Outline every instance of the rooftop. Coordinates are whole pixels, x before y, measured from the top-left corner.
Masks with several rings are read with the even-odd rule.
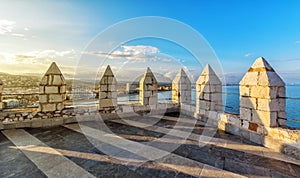
[[[263,176],[272,177],[296,177],[300,175],[300,162],[237,136],[231,135],[189,117],[181,114],[174,113],[161,116],[157,115],[116,118],[103,122],[99,120],[82,122],[49,128],[34,128],[11,130],[5,130],[0,133],[0,148],[1,155],[6,155],[0,162],[1,171],[0,177],[56,177],[61,175],[79,177],[109,177],[113,175],[117,177],[216,177],[259,177]],[[215,130],[216,132],[212,138],[208,135]]]

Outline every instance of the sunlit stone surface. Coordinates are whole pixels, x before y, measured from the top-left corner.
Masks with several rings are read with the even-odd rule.
[[[242,121],[244,127],[251,130],[256,131],[262,127],[272,127],[281,126],[285,125],[286,117],[285,109],[286,105],[285,100],[285,84],[282,80],[270,65],[264,58],[260,57],[254,63],[248,71],[240,82],[240,113]]]
[[[216,112],[222,111],[222,83],[216,74],[210,66],[209,64],[206,66],[196,82],[196,113],[200,115],[207,116],[209,115],[209,111],[218,111]]]
[[[172,102],[179,103],[185,103],[190,104],[191,102],[191,82],[190,80],[183,69],[180,69],[176,76],[172,82]]]
[[[108,65],[100,81],[99,92],[99,103],[100,111],[104,113],[111,113],[115,111],[115,107],[117,106],[117,81],[109,65]]]
[[[157,95],[158,89],[158,84],[156,79],[149,67],[148,67],[142,78],[140,80],[140,94],[139,92],[140,103],[145,106],[152,105],[156,105],[157,103],[158,93]]]
[[[66,83],[64,77],[55,62],[53,62],[41,80],[39,90],[39,111],[42,112],[51,112],[60,111],[64,109],[64,103],[66,99]]]

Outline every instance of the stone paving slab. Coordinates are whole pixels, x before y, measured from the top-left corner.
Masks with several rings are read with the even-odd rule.
[[[24,154],[23,152],[18,149],[14,149],[15,145],[10,141],[0,132],[0,178],[9,177],[46,177],[46,176],[43,172],[38,169],[36,165],[31,162]]]
[[[54,149],[49,147],[45,144],[28,133],[22,129],[17,130],[14,129],[10,130],[6,130],[1,132],[16,145],[16,148],[21,150],[47,177],[95,177],[68,159],[64,157],[64,156]]]
[[[295,164],[300,166],[300,161],[274,151],[270,149],[253,143],[248,144],[244,144],[244,143],[238,140],[233,140],[227,137],[223,138],[218,138],[202,135],[201,136],[201,141],[205,144],[213,144],[222,147],[232,149],[236,149],[252,154],[268,158],[270,158],[289,163]],[[182,126],[195,126],[195,119],[191,119],[183,115],[184,119],[179,119],[175,117],[171,117],[165,116],[161,118],[161,116],[157,116],[153,115],[152,117],[160,118],[163,120],[166,120],[176,122],[176,125],[172,129],[178,129],[176,137],[183,138],[181,132],[188,132],[182,128]],[[170,128],[158,127],[154,126],[150,127],[146,127],[145,128],[146,124],[142,123],[143,120],[136,121],[131,118],[125,119],[123,118],[122,120],[118,119],[112,120],[112,121],[117,123],[126,124],[130,123],[136,126],[142,126],[141,128],[148,130],[166,134],[171,132]],[[199,141],[199,134],[191,133],[188,139],[196,141]],[[201,124],[204,128],[205,123],[196,119],[196,125]],[[231,135],[232,138],[235,137],[241,138],[237,136]],[[212,126],[208,126],[209,129]]]
[[[95,139],[97,139],[102,142],[108,143],[123,149],[128,150],[133,153],[143,157],[150,160],[157,162],[158,160],[158,164],[162,164],[167,167],[169,167],[183,173],[193,176],[198,177],[202,174],[210,175],[214,175],[216,169],[217,170],[227,177],[243,177],[243,176],[226,171],[219,169],[215,168],[210,170],[206,169],[203,172],[205,164],[195,161],[173,154],[166,151],[162,150],[142,144],[125,139],[122,138],[116,135],[108,135],[106,132],[89,127],[81,124],[79,129],[77,124],[72,124],[70,125],[66,125],[65,127],[84,134]],[[185,165],[180,165],[183,164]]]
[[[226,140],[218,138],[212,138],[211,142],[204,143],[217,146],[214,151],[216,155],[220,154],[218,150],[223,150],[217,147],[223,147],[224,153],[225,155],[219,155],[224,158],[220,160],[212,154],[211,155],[210,150],[201,149],[204,151],[202,154],[200,149],[196,150],[197,148],[197,143],[199,140],[199,135],[195,134],[191,134],[190,139],[196,141],[196,144],[194,141],[194,150],[189,147],[181,149],[175,153],[185,157],[189,157],[196,160],[201,162],[206,161],[205,163],[214,164],[218,164],[214,166],[222,168],[240,173],[251,176],[255,171],[259,175],[271,176],[273,174],[285,176],[289,176],[293,177],[299,175],[300,165],[298,161],[290,159],[281,154],[272,152],[270,149],[264,148],[260,146],[250,145],[235,142],[230,140],[231,139]],[[110,121],[127,125],[126,124],[130,123],[135,126],[139,126],[144,129],[167,134],[170,134],[171,129],[158,127],[156,126],[144,127],[148,124],[134,121],[129,121],[123,118],[122,120],[112,120]],[[246,170],[241,171],[230,164],[238,164],[243,166]],[[230,159],[235,159],[237,153],[239,153],[241,156],[236,163],[232,163]],[[272,154],[277,156],[276,160],[272,159]],[[178,134],[175,136],[183,138],[180,134]],[[188,139],[185,144],[191,144]],[[189,154],[184,155],[183,152],[190,152]],[[157,138],[161,141],[166,141],[161,138]],[[177,143],[176,140],[172,140],[172,143]],[[268,156],[264,156],[263,152],[264,153],[268,153]],[[227,154],[234,154],[231,156],[225,156]],[[163,119],[172,118],[170,117],[164,117]],[[181,133],[179,132],[172,132],[174,133]],[[260,161],[263,164],[259,164]],[[227,144],[222,144],[225,142]],[[229,162],[225,161],[229,160]]]

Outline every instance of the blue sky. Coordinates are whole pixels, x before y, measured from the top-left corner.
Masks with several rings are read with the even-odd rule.
[[[261,56],[265,57],[284,79],[287,83],[297,83],[300,76],[300,41],[300,1],[262,1],[256,0],[200,1],[160,1],[156,0],[148,1],[127,0],[87,1],[36,1],[7,1],[0,0],[0,72],[19,73],[43,73],[52,61],[56,61],[61,67],[64,73],[73,73],[82,53],[91,41],[96,38],[99,33],[115,23],[132,18],[144,16],[158,16],[172,18],[188,25],[200,33],[207,41],[221,62],[224,74],[235,76],[242,76],[257,57]],[[187,70],[191,69],[191,74],[195,79],[201,71],[203,66],[195,63],[195,59],[184,49],[177,49],[175,44],[160,40],[147,40],[133,41],[123,45],[131,47],[131,52],[138,52],[142,50],[156,54],[160,53],[171,58],[170,63],[174,64],[176,60],[185,59],[186,63],[178,63],[172,66],[160,63],[161,70],[158,68],[153,70],[164,75],[174,76],[177,69],[183,65],[187,66]],[[120,71],[120,76],[124,76],[117,64],[117,60],[125,62],[127,59],[118,59],[109,60],[114,70]],[[139,66],[143,68],[154,61],[139,61],[139,64],[135,63],[130,67]],[[129,52],[120,46],[116,52]],[[135,46],[143,46],[143,49]],[[123,73],[130,72],[124,70]]]

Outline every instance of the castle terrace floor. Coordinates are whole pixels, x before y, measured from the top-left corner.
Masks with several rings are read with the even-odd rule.
[[[105,121],[98,120],[88,121],[56,127],[5,130],[0,132],[0,177],[300,177],[300,162],[236,136],[229,134],[206,125],[202,121],[197,121],[186,116],[174,113],[169,115],[159,116],[136,116],[124,118],[117,118]]]

